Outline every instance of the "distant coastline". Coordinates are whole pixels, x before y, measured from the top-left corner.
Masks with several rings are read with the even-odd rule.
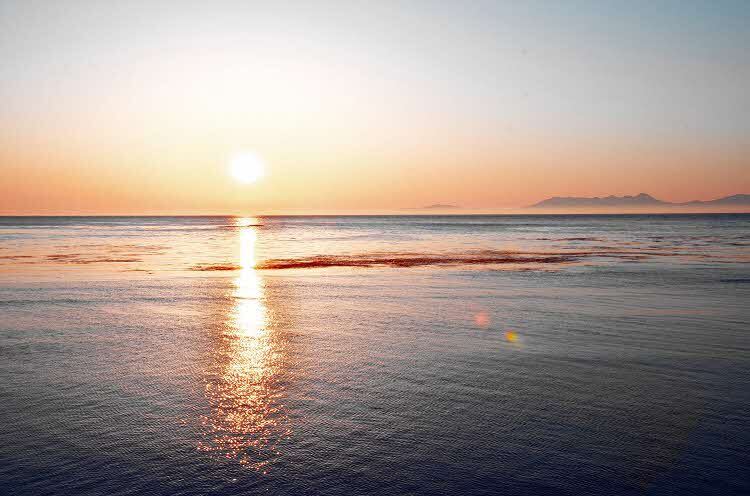
[[[462,208],[462,207],[456,205],[446,204],[434,204],[420,207],[408,207],[402,210],[458,210]]]

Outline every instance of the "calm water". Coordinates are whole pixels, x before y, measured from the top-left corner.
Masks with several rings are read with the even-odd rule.
[[[750,494],[750,215],[677,216],[287,217],[0,218],[0,493],[12,495],[377,494],[637,495]]]

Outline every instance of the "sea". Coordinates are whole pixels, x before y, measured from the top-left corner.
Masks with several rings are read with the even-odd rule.
[[[642,215],[182,217],[0,217],[0,494],[5,495],[677,495],[750,495],[750,215],[746,214]]]

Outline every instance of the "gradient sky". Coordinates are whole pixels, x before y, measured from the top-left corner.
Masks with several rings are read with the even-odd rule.
[[[750,192],[750,2],[740,1],[392,2],[271,2],[225,1],[200,2],[4,1],[0,5],[0,214],[34,214],[364,212],[445,203],[486,210],[530,204],[550,196],[650,193],[663,200],[683,201]],[[254,185],[238,185],[226,172],[232,154],[252,149],[268,161],[268,176]]]

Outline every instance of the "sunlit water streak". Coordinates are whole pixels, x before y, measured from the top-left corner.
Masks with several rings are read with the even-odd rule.
[[[275,334],[269,320],[268,304],[263,291],[263,280],[256,270],[255,250],[257,235],[256,228],[249,219],[237,219],[240,270],[229,299],[233,303],[215,349],[215,362],[206,375],[205,394],[211,408],[211,414],[203,419],[208,440],[200,445],[201,450],[215,452],[221,456],[237,459],[240,463],[263,470],[276,453],[276,446],[279,440],[289,433],[284,421],[284,408],[281,402],[282,393],[279,378],[284,359],[282,343]]]

